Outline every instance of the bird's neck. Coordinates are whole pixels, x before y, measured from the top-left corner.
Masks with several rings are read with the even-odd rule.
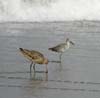
[[[70,46],[70,42],[68,41],[66,43],[68,49]]]

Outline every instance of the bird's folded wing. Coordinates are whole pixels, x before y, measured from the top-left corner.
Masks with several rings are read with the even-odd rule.
[[[38,52],[37,51],[24,49],[24,50],[20,52],[27,58],[31,60],[36,61],[40,60],[45,57],[40,53]]]

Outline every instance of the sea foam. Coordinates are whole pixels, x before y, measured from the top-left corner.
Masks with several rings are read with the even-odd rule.
[[[0,21],[40,21],[61,21],[78,20],[100,20],[100,0],[0,0]]]

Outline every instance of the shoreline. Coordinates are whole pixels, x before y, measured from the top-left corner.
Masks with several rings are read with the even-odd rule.
[[[25,23],[63,23],[76,22],[97,22],[95,23],[99,22],[100,24],[100,20],[69,20],[65,21],[1,21],[0,24],[5,23],[18,23],[16,24]]]

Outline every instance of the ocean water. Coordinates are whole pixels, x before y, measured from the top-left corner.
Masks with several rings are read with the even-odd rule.
[[[71,21],[67,22],[44,22],[40,23],[36,22],[32,23],[33,22],[10,22],[0,23],[0,98],[62,98],[60,97],[67,98],[100,98],[100,26],[100,22],[98,21]],[[36,73],[33,72],[30,76],[29,69],[30,62],[21,55],[19,51],[19,47],[36,50],[41,52],[42,53],[50,60],[59,60],[59,55],[48,50],[48,48],[58,44],[58,43],[65,42],[65,41],[67,37],[75,43],[75,46],[73,46],[63,54],[62,59],[62,63],[56,63],[56,62],[48,64],[48,74],[36,72]],[[40,71],[45,71],[45,65],[40,65],[36,64],[36,70],[42,72]]]
[[[67,0],[0,0],[0,21],[36,21],[40,22],[43,21],[60,21],[77,20],[100,20],[100,12],[99,14],[100,8],[100,1],[98,0]]]

